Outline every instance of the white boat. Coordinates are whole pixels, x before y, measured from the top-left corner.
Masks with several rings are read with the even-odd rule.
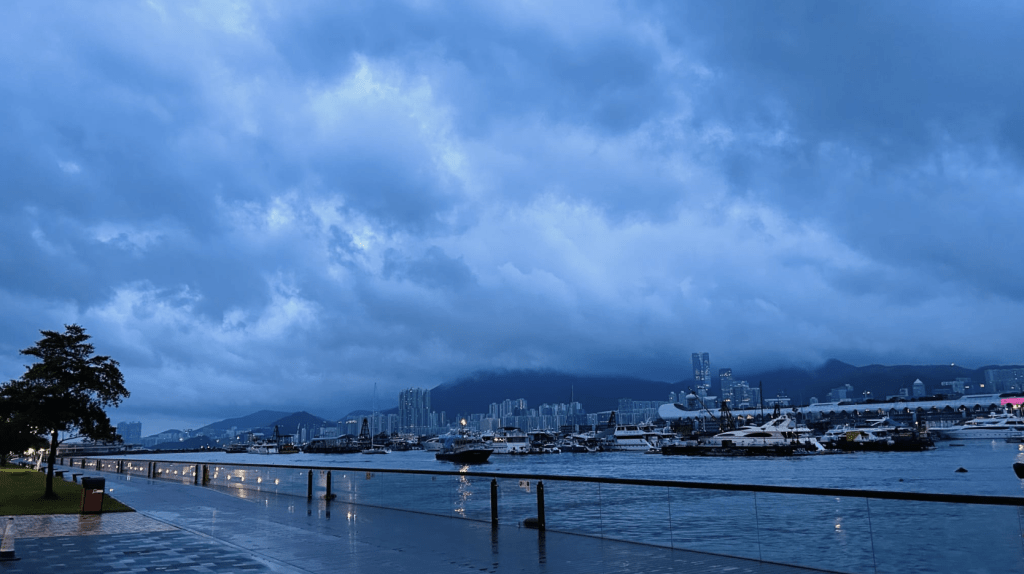
[[[434,454],[437,460],[453,462],[464,464],[476,464],[485,463],[494,450],[488,446],[477,436],[463,428],[440,437],[442,444],[441,449]]]
[[[824,446],[814,438],[810,429],[806,426],[798,425],[796,421],[785,414],[780,414],[762,425],[747,425],[735,430],[719,433],[703,441],[704,446],[728,448],[803,447],[821,451],[825,450]]]
[[[493,454],[526,454],[530,452],[530,442],[528,434],[517,428],[513,427],[505,427],[497,431],[486,433],[482,436],[483,441],[493,450]]]
[[[608,450],[615,451],[646,452],[655,447],[648,440],[646,432],[637,425],[616,425],[615,429],[611,437],[606,441],[605,445]]]
[[[436,452],[440,450],[442,446],[442,443],[440,437],[434,437],[423,442],[422,445],[424,450],[429,451]]]
[[[930,433],[941,439],[959,440],[968,439],[995,439],[1004,440],[1019,437],[1024,437],[1024,419],[1020,416],[1004,412],[1002,413],[993,413],[988,416],[969,420],[960,425],[948,427],[932,427],[928,429]]]
[[[279,454],[279,445],[277,439],[256,438],[248,447],[247,452],[254,454]]]
[[[848,451],[921,451],[935,446],[928,433],[920,433],[913,429],[899,424],[888,418],[868,420],[866,426],[843,425],[834,427],[826,432],[818,441],[828,448]]]

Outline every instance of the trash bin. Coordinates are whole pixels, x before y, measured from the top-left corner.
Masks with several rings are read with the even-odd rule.
[[[105,478],[84,477],[84,475],[81,480],[83,491],[81,513],[101,513],[103,501],[105,485]]]

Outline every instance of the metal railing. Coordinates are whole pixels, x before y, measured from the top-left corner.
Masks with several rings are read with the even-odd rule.
[[[821,488],[728,484],[679,481],[482,472],[468,470],[440,471],[189,462],[128,459],[66,459],[72,467],[230,489],[243,498],[263,493],[304,497],[310,500],[356,504],[509,525],[525,525],[563,532],[839,572],[941,572],[959,570],[974,572],[1024,572],[1024,498]]]

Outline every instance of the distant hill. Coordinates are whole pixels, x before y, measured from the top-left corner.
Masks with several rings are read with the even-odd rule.
[[[668,382],[621,376],[587,376],[549,370],[504,370],[480,372],[434,387],[431,391],[432,410],[445,412],[449,418],[472,413],[486,413],[491,403],[499,403],[506,399],[525,399],[531,409],[545,403],[567,403],[573,400],[580,402],[586,411],[591,413],[618,409],[619,398],[646,401],[666,401],[671,393],[684,394],[696,386],[694,379]],[[978,386],[985,381],[984,371],[990,369],[1024,368],[1020,366],[988,366],[972,369],[954,365],[871,365],[858,367],[833,359],[814,369],[786,368],[753,373],[734,372],[734,380],[745,380],[753,389],[761,385],[765,398],[785,394],[797,405],[806,404],[812,396],[824,402],[830,390],[848,384],[854,388],[849,398],[864,398],[866,391],[872,399],[882,399],[898,393],[901,388],[911,388],[915,380],[921,379],[929,393],[945,381],[968,377]],[[226,430],[232,428],[270,433],[276,424],[281,434],[293,434],[300,425],[310,428],[333,424],[340,420],[357,420],[370,415],[371,411],[355,410],[335,421],[304,412],[292,413],[264,410],[252,414],[211,423],[199,430]],[[711,394],[718,395],[721,389],[719,378],[712,377]],[[382,410],[381,414],[397,414],[397,408]],[[987,392],[976,388],[974,392]]]
[[[288,417],[291,413],[278,411],[262,410],[255,413],[241,417],[227,419],[209,424],[198,430],[227,430],[233,427],[240,429],[259,428],[264,427],[268,425],[272,426],[275,421]]]
[[[460,414],[487,412],[489,404],[509,399],[525,398],[530,408],[546,403],[569,403],[571,399],[580,402],[589,413],[617,409],[619,398],[629,398],[635,400],[665,400],[671,391],[678,389],[680,385],[631,377],[613,377],[583,376],[553,371],[509,371],[479,372],[472,375],[431,389],[431,403],[433,411],[444,411],[451,417]]]
[[[617,409],[620,398],[636,400],[667,400],[671,392],[685,393],[696,386],[693,379],[674,382],[654,381],[631,377],[611,377],[583,376],[548,370],[526,371],[506,370],[489,372],[478,372],[431,389],[431,404],[434,411],[445,411],[450,418],[461,414],[487,412],[489,405],[508,399],[525,398],[530,408],[546,403],[568,403],[571,396],[590,413]],[[978,386],[985,381],[984,371],[990,369],[1023,368],[1019,366],[988,366],[972,369],[954,365],[901,365],[895,366],[873,365],[858,367],[833,359],[814,369],[787,368],[753,373],[734,372],[734,380],[745,380],[751,388],[761,387],[766,398],[785,394],[797,404],[806,404],[812,396],[824,402],[832,389],[848,384],[854,388],[850,398],[863,398],[866,390],[874,400],[897,394],[901,388],[910,388],[919,378],[930,392],[943,382],[968,377]],[[720,394],[720,380],[713,376],[711,394]]]
[[[272,429],[277,426],[280,434],[294,434],[297,428],[301,425],[311,428],[316,428],[327,425],[333,426],[336,422],[303,411],[301,412],[296,412],[273,421],[266,425],[262,425],[263,428]]]
[[[211,450],[219,448],[212,440],[205,436],[198,436],[179,441],[161,443],[151,447],[150,450],[157,451],[182,450],[192,450],[209,449]]]

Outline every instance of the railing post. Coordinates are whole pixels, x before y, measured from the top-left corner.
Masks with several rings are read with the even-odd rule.
[[[209,476],[208,465],[204,464],[202,468],[202,485],[205,486],[209,483]]]
[[[329,503],[332,498],[332,475],[331,471],[328,471],[326,477],[326,491],[325,498]]]
[[[307,500],[312,500],[313,496],[313,474],[311,468],[307,475]]]
[[[492,479],[490,486],[491,514],[491,520],[492,526],[498,526],[498,487],[496,479]]]
[[[195,467],[194,478],[194,484],[197,485],[199,484],[200,474],[200,465],[196,463]]]
[[[537,485],[537,495],[538,517],[538,529],[543,531],[546,527],[545,521],[544,500],[544,491],[543,482],[539,481]]]

